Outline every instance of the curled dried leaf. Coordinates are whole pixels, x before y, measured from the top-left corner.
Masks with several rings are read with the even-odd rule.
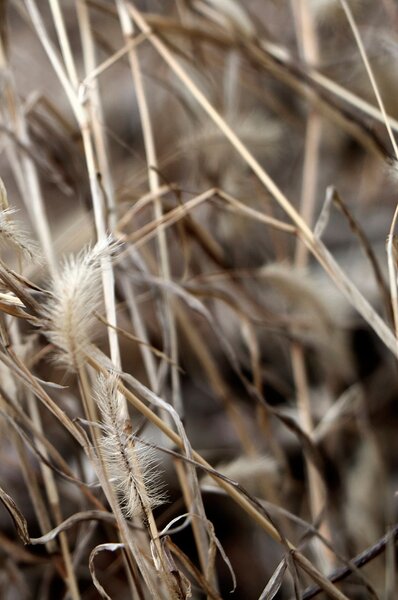
[[[9,513],[14,523],[17,532],[19,537],[25,545],[30,543],[30,539],[27,526],[27,522],[24,516],[18,508],[16,504],[12,498],[0,487],[0,499],[3,504]]]
[[[90,554],[89,561],[89,567],[91,575],[94,585],[101,597],[105,600],[112,600],[103,587],[100,583],[96,575],[94,562],[95,558],[99,553],[104,551],[113,552],[120,550],[124,548],[124,544],[120,543],[104,543],[106,544],[101,544],[95,547]]]

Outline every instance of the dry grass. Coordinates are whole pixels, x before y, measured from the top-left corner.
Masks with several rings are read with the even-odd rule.
[[[12,0],[0,4],[0,175],[0,348],[1,506],[0,595],[8,600],[16,598],[264,598],[396,598],[395,560],[397,532],[395,503],[398,298],[395,201],[398,115],[394,102],[398,88],[396,61],[398,11],[392,1],[249,0],[190,0],[135,2],[128,0]]]

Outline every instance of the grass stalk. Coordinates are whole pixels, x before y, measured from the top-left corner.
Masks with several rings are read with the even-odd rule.
[[[367,73],[378,104],[389,136],[396,160],[398,161],[398,147],[387,114],[381,94],[378,86],[357,26],[351,10],[346,0],[340,0],[341,5],[345,13],[357,45]],[[394,329],[398,346],[398,300],[397,277],[397,270],[394,258],[393,251],[394,233],[398,216],[398,204],[394,212],[387,241],[387,246],[388,268],[392,309],[393,313]]]
[[[305,144],[300,206],[300,214],[308,225],[312,228],[317,196],[317,187],[319,171],[319,156],[321,148],[322,132],[322,116],[316,111],[315,103],[309,107],[306,125]],[[307,0],[293,0],[292,4],[295,20],[300,54],[305,65],[316,66],[319,60],[319,52],[316,28],[311,12],[311,8]],[[311,437],[314,426],[310,398],[304,351],[301,344],[293,342],[291,346],[292,365],[297,397],[297,403],[299,418],[304,431]],[[325,508],[326,496],[324,485],[318,472],[312,463],[306,458],[306,466],[309,490],[311,516],[314,522]],[[315,554],[318,558],[322,572],[329,572],[333,566],[333,555],[316,539],[313,543]],[[296,243],[294,265],[301,270],[307,266],[309,254],[308,249],[304,244]],[[323,519],[320,525],[320,532],[327,540],[331,542],[331,532],[327,520]]]
[[[227,482],[219,479],[210,473],[210,475],[223,490],[276,542],[284,543],[278,532],[272,524],[242,495],[240,491]],[[180,436],[176,433],[159,417],[120,381],[118,381],[118,389],[135,408],[157,427],[173,442],[181,449],[184,449],[184,444]],[[290,542],[286,542],[298,563],[309,576],[315,580],[330,597],[336,600],[347,600],[347,597],[343,594],[324,577]],[[87,356],[87,361],[98,373],[102,373],[105,376],[109,376],[107,370],[92,356]],[[192,458],[206,468],[211,470],[211,466],[196,451],[192,451]]]
[[[334,282],[336,286],[382,340],[395,356],[398,356],[398,350],[395,336],[351,281],[344,273],[327,250],[322,242],[316,238],[311,230],[280,189],[216,110],[178,62],[164,43],[150,28],[141,14],[131,3],[129,9],[138,26],[165,61],[216,125],[220,129],[231,144],[296,226],[303,241]]]
[[[136,94],[144,141],[148,170],[148,178],[150,191],[154,196],[154,210],[155,220],[162,219],[162,205],[158,196],[160,185],[158,173],[158,162],[156,153],[153,129],[138,56],[135,48],[131,47],[128,54],[132,77]],[[168,291],[165,287],[163,294],[163,299],[167,336],[171,359],[172,404],[180,415],[184,414],[181,396],[180,379],[178,368],[178,352],[177,331],[172,300]],[[205,516],[202,500],[192,492],[191,497],[192,503],[186,507],[201,516],[200,520],[193,519],[192,527],[202,569],[206,574],[209,550],[206,528],[203,521]],[[170,281],[171,275],[169,255],[165,230],[160,227],[156,231],[160,261],[160,273],[165,282]],[[116,0],[121,27],[127,44],[132,41],[134,32],[132,19],[129,14],[125,0]],[[185,473],[185,467],[176,471],[184,490],[190,487],[190,482]]]
[[[150,191],[153,195],[154,213],[157,220],[162,219],[162,205],[158,196],[160,186],[158,172],[158,163],[155,146],[153,129],[138,57],[135,47],[131,47],[128,53],[129,61],[136,94],[144,141],[148,170],[148,178]],[[164,308],[170,347],[170,354],[174,365],[178,365],[178,351],[175,321],[171,300],[167,291],[164,291]],[[156,228],[160,260],[160,268],[161,274],[165,281],[170,281],[171,275],[166,235],[162,228]],[[121,27],[127,44],[131,42],[134,34],[133,23],[130,17],[125,0],[116,0]],[[180,415],[183,409],[181,397],[179,374],[176,366],[171,366],[172,386],[172,402]]]

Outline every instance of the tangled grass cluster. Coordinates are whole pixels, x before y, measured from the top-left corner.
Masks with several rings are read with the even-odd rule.
[[[0,453],[0,596],[5,599],[186,598],[280,599],[326,597],[337,600],[396,597],[396,480],[398,317],[396,212],[398,6],[391,0],[164,0],[6,0],[0,3]]]

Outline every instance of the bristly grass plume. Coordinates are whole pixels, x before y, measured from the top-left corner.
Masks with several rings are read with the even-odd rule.
[[[83,363],[87,354],[92,339],[95,322],[94,312],[100,307],[102,298],[100,284],[102,268],[101,262],[105,258],[110,256],[115,252],[117,245],[110,237],[94,246],[86,248],[76,256],[71,256],[66,259],[59,274],[52,279],[51,290],[52,295],[44,310],[46,334],[49,339],[58,349],[57,358],[60,363],[73,370],[78,369]]]
[[[94,395],[101,412],[103,432],[101,443],[101,450],[108,473],[114,487],[118,494],[121,506],[128,518],[141,514],[147,517],[147,512],[165,501],[165,496],[160,484],[153,449],[133,437],[131,421],[121,418],[122,413],[121,398],[117,388],[117,376],[105,377],[101,375],[97,380]]]
[[[42,258],[39,248],[36,242],[32,241],[29,236],[13,217],[17,211],[14,207],[8,207],[0,210],[0,240],[1,242],[10,246],[22,254],[27,260],[31,261],[40,262]]]

